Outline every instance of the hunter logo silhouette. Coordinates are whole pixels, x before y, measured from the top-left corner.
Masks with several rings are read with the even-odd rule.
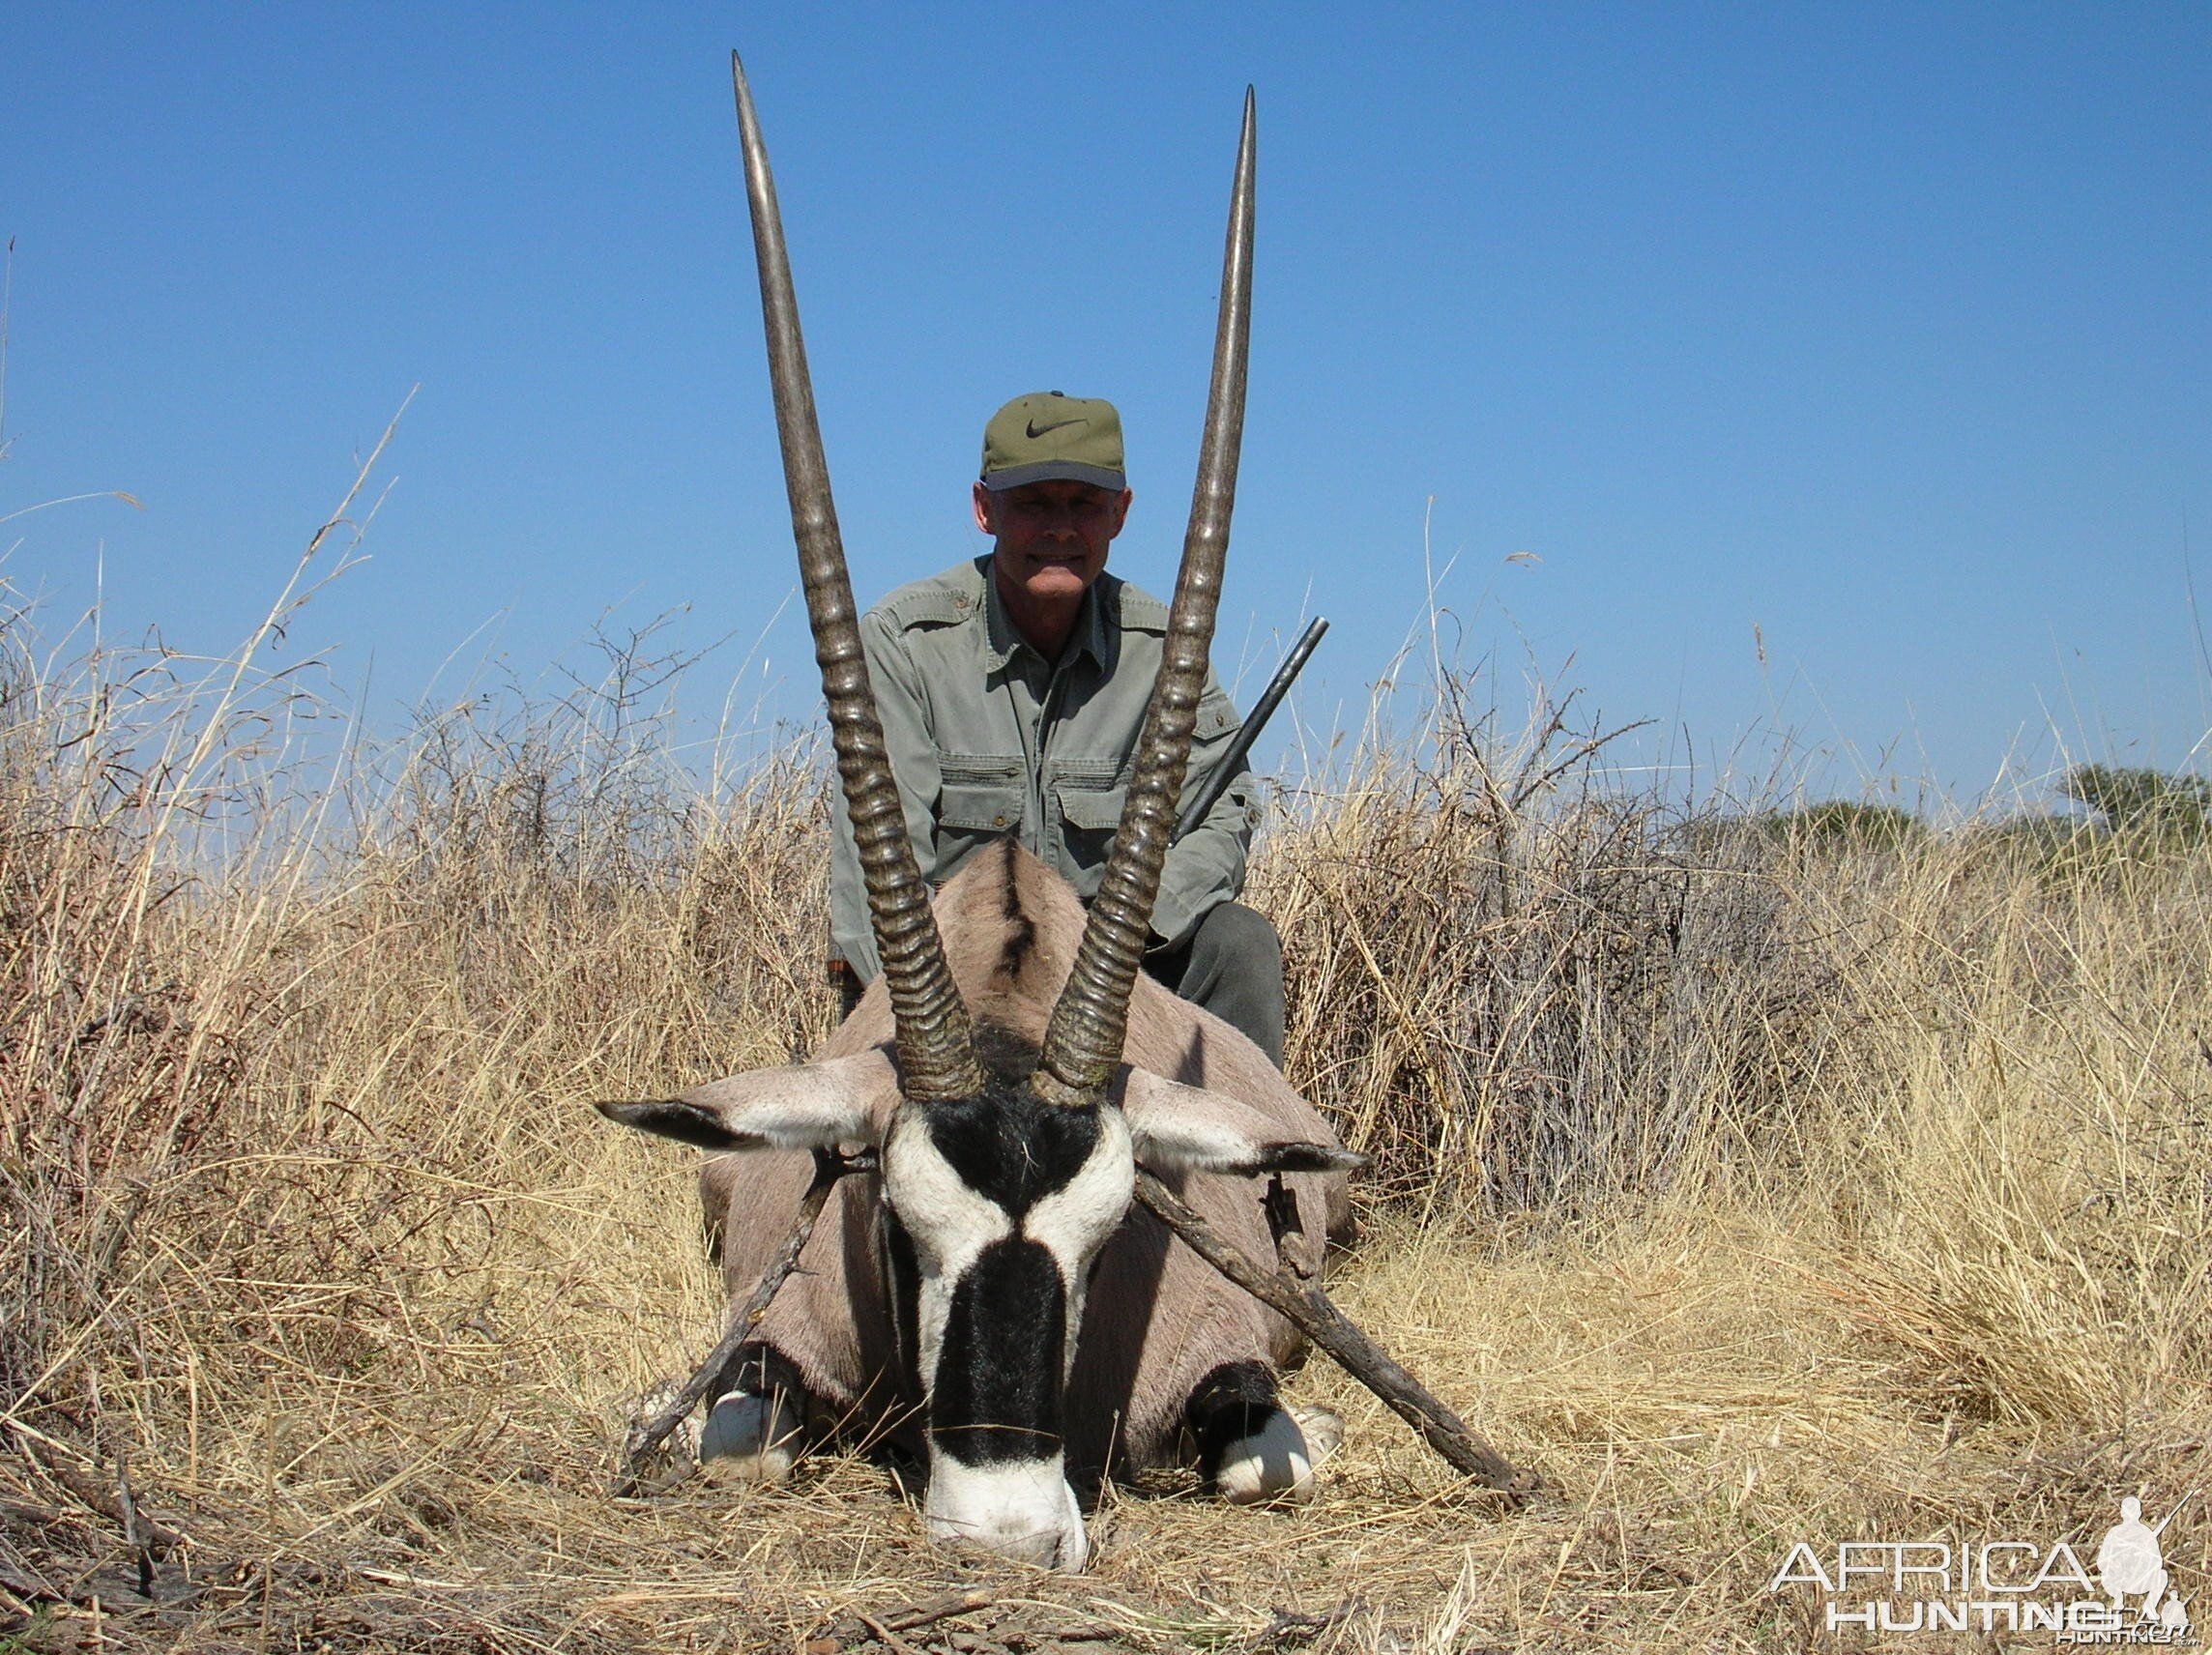
[[[2131,1495],[2120,1502],[2121,1521],[2108,1531],[2097,1549],[2096,1565],[2098,1576],[2115,1612],[2121,1610],[2128,1598],[2140,1598],[2139,1617],[2178,1631],[2189,1625],[2186,1606],[2178,1596],[2167,1597],[2169,1576],[2164,1562],[2160,1535],[2178,1511],[2178,1506],[2155,1526],[2142,1522],[2140,1499]]]

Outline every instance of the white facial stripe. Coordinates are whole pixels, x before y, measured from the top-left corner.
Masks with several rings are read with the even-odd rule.
[[[1012,1227],[1004,1209],[969,1187],[937,1148],[921,1113],[902,1108],[892,1126],[884,1158],[887,1194],[914,1244],[919,1272],[917,1314],[918,1368],[925,1391],[932,1388],[954,1287],[985,1248],[1011,1234]]]
[[[1082,1569],[1089,1546],[1080,1511],[1067,1484],[1062,1455],[971,1468],[933,1449],[925,1514],[931,1539],[943,1543],[968,1542],[1021,1560],[1072,1571]]]
[[[1073,1307],[1077,1306],[1090,1262],[1126,1211],[1133,1191],[1134,1170],[1128,1127],[1118,1109],[1100,1108],[1098,1138],[1088,1159],[1068,1182],[1033,1205],[1021,1226],[1025,1236],[1045,1246],[1058,1263]],[[1076,1320],[1070,1317],[1071,1336]]]
[[[932,1393],[955,1288],[985,1248],[1014,1233],[1004,1209],[969,1187],[937,1148],[920,1113],[902,1110],[892,1126],[885,1157],[887,1192],[915,1244],[918,1271],[917,1323],[918,1368],[925,1393]],[[1058,1264],[1067,1302],[1062,1371],[1075,1359],[1090,1263],[1125,1213],[1133,1191],[1134,1166],[1128,1126],[1118,1109],[1101,1108],[1097,1142],[1072,1179],[1032,1206],[1020,1227],[1024,1237],[1044,1246]]]

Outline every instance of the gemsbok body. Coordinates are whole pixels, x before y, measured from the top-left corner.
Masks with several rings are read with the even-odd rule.
[[[1344,1171],[1357,1162],[1245,1036],[1144,976],[1138,968],[1182,786],[1224,566],[1241,424],[1251,271],[1254,128],[1248,93],[1232,203],[1212,382],[1193,509],[1160,672],[1130,767],[1126,807],[1098,892],[1087,913],[1064,883],[1010,841],[977,852],[932,901],[913,857],[874,707],[816,423],[775,197],[749,92],[734,67],[772,381],[803,585],[883,973],[814,1061],[720,1080],[668,1102],[600,1105],[611,1118],[717,1151],[701,1172],[707,1225],[734,1295],[746,1293],[785,1235],[821,1149],[873,1147],[878,1170],[840,1182],[793,1276],[724,1374],[700,1451],[742,1477],[778,1478],[826,1433],[909,1432],[927,1458],[930,1534],[1061,1568],[1080,1568],[1089,1549],[1073,1481],[1192,1459],[1231,1500],[1302,1497],[1311,1487],[1311,1445],[1276,1398],[1276,1375],[1300,1350],[1291,1324],[1215,1273],[1130,1198],[1139,1164],[1167,1181],[1249,1257],[1318,1274],[1325,1241],[1347,1226]]]

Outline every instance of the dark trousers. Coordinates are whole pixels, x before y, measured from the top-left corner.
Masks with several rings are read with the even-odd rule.
[[[1207,913],[1189,940],[1178,948],[1150,953],[1143,962],[1143,970],[1178,996],[1213,1013],[1246,1035],[1279,1069],[1283,1062],[1286,1022],[1284,978],[1280,937],[1266,916],[1239,903],[1224,902]],[[849,1017],[864,986],[856,973],[846,969],[837,977],[842,991],[842,1014]]]
[[[1183,999],[1215,1014],[1251,1039],[1279,1070],[1282,1066],[1285,1039],[1285,992],[1281,942],[1273,925],[1264,915],[1239,903],[1225,902],[1208,911],[1184,945],[1146,956],[1144,971]]]

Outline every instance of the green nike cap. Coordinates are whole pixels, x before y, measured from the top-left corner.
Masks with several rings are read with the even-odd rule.
[[[1120,417],[1113,405],[1105,400],[1068,397],[1059,391],[1019,396],[997,411],[985,428],[980,478],[986,489],[1001,491],[1045,480],[1072,480],[1119,492],[1126,489],[1123,444]]]

